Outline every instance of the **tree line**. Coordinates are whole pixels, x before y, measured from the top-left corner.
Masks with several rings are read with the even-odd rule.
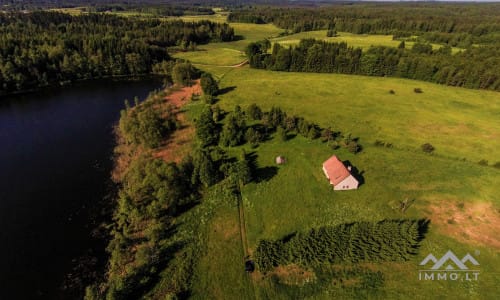
[[[287,33],[327,29],[362,34],[388,34],[402,36],[420,35],[424,33],[443,33],[443,35],[425,35],[429,42],[436,42],[440,40],[448,42],[455,39],[454,45],[469,46],[473,43],[498,43],[500,36],[500,24],[498,16],[500,15],[500,4],[484,4],[471,6],[467,4],[409,3],[390,4],[359,4],[339,5],[317,8],[293,8],[254,6],[250,8],[235,9],[228,17],[228,22],[265,23],[271,23],[286,30]]]
[[[421,80],[454,86],[495,90],[500,91],[500,48],[493,46],[473,47],[456,54],[451,54],[451,48],[447,46],[434,50],[430,44],[415,43],[411,49],[406,49],[404,41],[397,47],[373,46],[364,52],[361,48],[349,47],[345,42],[333,43],[312,39],[303,39],[297,46],[283,47],[278,42],[274,44],[271,52],[269,54],[270,42],[266,40],[249,44],[246,53],[251,67],[278,71],[335,73],[398,77]]]
[[[242,145],[247,143],[256,148],[260,143],[270,138],[277,138],[282,141],[286,141],[294,134],[299,134],[304,137],[313,140],[318,139],[328,144],[333,150],[343,147],[353,153],[357,153],[361,151],[362,147],[359,143],[359,138],[352,137],[350,133],[344,133],[329,128],[323,128],[316,124],[300,116],[289,115],[279,107],[274,106],[268,111],[263,111],[257,104],[250,104],[244,111],[238,104],[232,112],[224,112],[216,105],[212,107],[206,106],[196,123],[197,129],[196,133],[201,144],[205,147],[217,145],[224,147],[233,147]],[[246,123],[251,121],[252,125]],[[223,117],[225,119],[222,124]]]
[[[306,267],[314,267],[325,263],[332,264],[367,262],[394,261],[406,261],[413,255],[415,255],[427,229],[428,221],[424,220],[406,220],[385,220],[378,222],[358,222],[333,226],[327,226],[305,232],[293,234],[278,240],[260,240],[255,251],[255,261],[261,271],[267,272],[280,265],[296,264]]]
[[[109,76],[120,76],[141,75],[151,73],[161,64],[171,59],[166,48],[172,46],[179,46],[186,49],[191,45],[234,40],[234,31],[229,25],[214,23],[209,21],[187,22],[179,20],[166,22],[159,19],[126,18],[108,14],[84,14],[76,16],[55,12],[38,11],[30,13],[0,13],[0,77],[0,94],[36,88],[56,84],[64,84],[75,80],[99,78]]]
[[[126,101],[119,120],[118,133],[122,137],[121,146],[128,145],[125,155],[131,160],[126,169],[117,180],[119,187],[118,196],[112,222],[108,226],[110,230],[110,240],[106,250],[109,254],[107,271],[103,279],[88,286],[85,292],[85,299],[138,299],[154,292],[153,288],[161,277],[163,291],[174,297],[180,297],[189,292],[190,282],[197,253],[198,242],[195,237],[177,233],[178,228],[177,219],[191,207],[199,203],[202,192],[222,181],[230,188],[252,181],[252,171],[249,158],[244,152],[236,159],[229,157],[223,149],[215,145],[201,144],[179,163],[169,162],[156,158],[152,154],[178,127],[174,112],[171,107],[163,103],[164,93],[151,93],[147,100],[140,103],[136,97],[133,107]],[[216,90],[210,74],[204,74],[204,90],[212,93]],[[199,220],[191,220],[185,226],[195,231]],[[176,66],[186,67],[187,63],[179,62]],[[199,121],[195,126],[198,132]]]

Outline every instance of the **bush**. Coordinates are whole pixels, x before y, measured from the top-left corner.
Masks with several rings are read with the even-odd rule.
[[[278,126],[277,130],[276,135],[280,140],[281,141],[286,141],[288,139],[287,134],[287,130],[280,126]]]
[[[422,145],[421,146],[422,150],[427,153],[432,153],[435,149],[430,143],[426,143]]]
[[[205,95],[215,96],[218,92],[219,90],[217,82],[214,79],[209,73],[203,73],[201,76],[200,83],[202,90]]]
[[[420,88],[414,88],[414,92],[417,93],[423,93],[422,89]]]
[[[177,125],[175,116],[172,112],[171,108],[167,109],[166,117],[163,117],[159,110],[150,102],[131,109],[122,111],[119,123],[119,127],[124,137],[129,143],[136,144],[141,144],[149,148],[157,147],[168,135],[176,129]]]
[[[488,166],[488,161],[484,159],[481,160],[477,163],[482,166]]]
[[[491,166],[495,167],[493,168],[497,168],[500,169],[500,162],[497,162]]]
[[[256,147],[262,140],[262,136],[259,131],[256,130],[251,127],[250,127],[246,130],[245,135],[245,140],[250,143],[252,147]]]
[[[356,141],[353,140],[349,142],[346,147],[347,147],[348,151],[355,154],[361,151],[361,147],[360,146]]]
[[[389,90],[390,95],[391,94],[395,94],[395,91],[391,89],[392,90]]]
[[[212,97],[214,96],[208,94],[204,94],[202,97],[205,104],[210,105],[211,105],[215,103],[215,97]]]
[[[174,83],[181,85],[189,85],[191,84],[191,80],[195,78],[197,74],[196,70],[195,69],[190,63],[186,62],[179,62],[173,67],[172,74],[172,78]]]
[[[247,107],[246,114],[253,120],[260,120],[262,117],[262,112],[261,108],[254,103]]]

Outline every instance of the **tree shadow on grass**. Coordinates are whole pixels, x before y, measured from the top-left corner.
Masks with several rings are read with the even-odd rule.
[[[274,166],[270,166],[259,168],[257,162],[257,157],[258,157],[255,151],[252,151],[246,155],[247,160],[248,158],[250,168],[252,172],[253,178],[253,180],[257,183],[263,182],[264,181],[268,181],[276,175],[277,175],[278,169],[278,168]]]
[[[162,249],[158,253],[157,259],[153,265],[148,265],[138,270],[137,274],[133,278],[129,278],[130,282],[129,288],[131,288],[130,292],[125,296],[130,299],[142,299],[144,295],[160,282],[162,277],[160,273],[168,267],[178,255],[176,255],[185,248],[187,244],[185,241],[177,241]],[[180,224],[172,226],[165,232],[163,239],[169,239],[177,233],[177,229]]]
[[[236,88],[236,86],[231,86],[227,87],[220,89],[219,90],[217,93],[218,97],[220,95],[223,95],[230,92],[235,90]]]
[[[425,236],[428,232],[430,223],[431,223],[430,219],[419,219],[418,223],[418,227],[419,237],[418,242],[422,241],[425,237]]]
[[[236,41],[243,40],[246,38],[242,35],[234,35],[233,38],[232,42],[233,40],[233,42]]]

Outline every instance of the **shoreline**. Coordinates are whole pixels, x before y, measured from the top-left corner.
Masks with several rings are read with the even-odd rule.
[[[46,92],[51,90],[60,89],[77,86],[79,84],[90,83],[95,82],[99,80],[108,81],[124,81],[122,82],[131,81],[140,81],[149,78],[156,78],[161,79],[166,75],[149,73],[150,74],[136,75],[123,75],[96,77],[97,78],[80,79],[73,81],[67,81],[63,84],[59,83],[50,84],[42,86],[35,88],[22,90],[11,92],[4,93],[0,92],[0,101],[5,100],[3,99],[12,96],[27,95],[38,92]]]

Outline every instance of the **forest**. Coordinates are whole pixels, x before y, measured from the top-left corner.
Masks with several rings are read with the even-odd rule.
[[[326,29],[362,34],[392,34],[398,37],[405,36],[422,35],[430,42],[444,42],[452,46],[466,47],[475,44],[498,43],[500,35],[500,21],[497,17],[500,13],[500,4],[480,4],[472,6],[467,4],[421,3],[415,4],[402,4],[374,4],[342,5],[317,8],[293,8],[256,6],[233,11],[228,17],[228,22],[265,23],[272,23],[281,28],[286,29],[288,33]]]
[[[165,47],[177,46],[183,49],[210,42],[232,41],[234,37],[234,30],[229,26],[208,21],[186,22],[179,20],[167,22],[156,19],[125,18],[109,14],[84,14],[77,16],[55,12],[38,11],[30,13],[0,13],[0,95],[57,84],[66,84],[73,81],[114,76],[144,75],[154,72],[156,66],[171,59]]]
[[[366,52],[359,48],[350,47],[345,43],[332,43],[311,39],[302,39],[298,46],[285,47],[275,43],[270,54],[267,52],[270,45],[269,41],[262,41],[250,44],[246,51],[251,67],[280,71],[355,74],[362,75],[399,77],[427,81],[454,86],[495,90],[500,91],[500,48],[492,45],[480,47],[472,47],[457,54],[452,54],[449,45],[433,51],[431,44],[415,43],[411,49],[406,49],[403,40],[398,48],[379,46],[372,46]]]

